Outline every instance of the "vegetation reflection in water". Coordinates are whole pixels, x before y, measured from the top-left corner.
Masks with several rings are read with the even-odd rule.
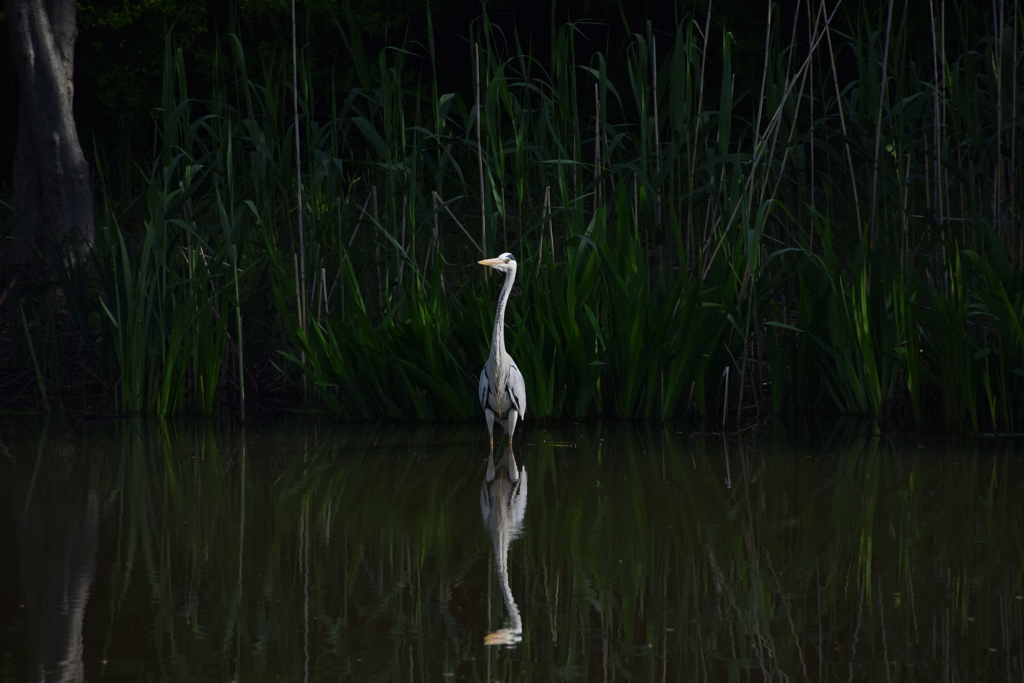
[[[526,431],[513,452],[489,449],[479,427],[325,427],[303,422],[232,430],[119,421],[61,431],[3,427],[0,472],[0,681],[22,680],[45,668],[97,680],[126,678],[420,680],[678,679],[689,680],[962,680],[1021,674],[1024,646],[1020,571],[1024,552],[1019,445],[986,443],[923,449],[917,442],[859,435],[856,424],[811,444],[776,432],[746,438],[690,437],[652,426],[587,425]]]

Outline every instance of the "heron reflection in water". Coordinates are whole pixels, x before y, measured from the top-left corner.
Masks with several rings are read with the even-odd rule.
[[[509,585],[508,566],[508,552],[511,542],[522,534],[527,500],[527,472],[525,466],[518,467],[511,447],[506,447],[502,457],[495,466],[493,448],[489,453],[487,467],[480,497],[482,517],[492,539],[502,597],[509,615],[509,627],[485,635],[485,645],[502,645],[513,646],[522,641],[522,619]]]

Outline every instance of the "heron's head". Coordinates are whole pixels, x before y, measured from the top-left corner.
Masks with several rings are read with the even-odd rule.
[[[479,261],[478,263],[482,265],[491,267],[497,270],[507,273],[515,273],[517,266],[516,258],[510,253],[506,252],[494,258]]]

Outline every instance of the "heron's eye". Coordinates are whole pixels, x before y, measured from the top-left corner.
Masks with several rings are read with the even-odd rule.
[[[507,257],[505,260],[505,263],[508,263],[509,261],[509,260]]]

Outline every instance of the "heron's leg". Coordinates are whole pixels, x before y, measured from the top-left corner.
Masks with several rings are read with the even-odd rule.
[[[509,445],[508,456],[508,464],[509,478],[512,483],[518,482],[520,474],[514,456],[513,448]]]
[[[494,455],[493,442],[488,456],[488,460],[485,477],[485,481],[490,484],[495,478],[495,466],[493,458]]]
[[[511,408],[508,412],[507,420],[508,424],[508,430],[509,446],[511,447],[514,432],[519,415],[517,409]]]
[[[485,409],[485,417],[489,439],[492,450],[494,442],[493,439],[493,427],[495,416],[492,410],[488,406]]]

